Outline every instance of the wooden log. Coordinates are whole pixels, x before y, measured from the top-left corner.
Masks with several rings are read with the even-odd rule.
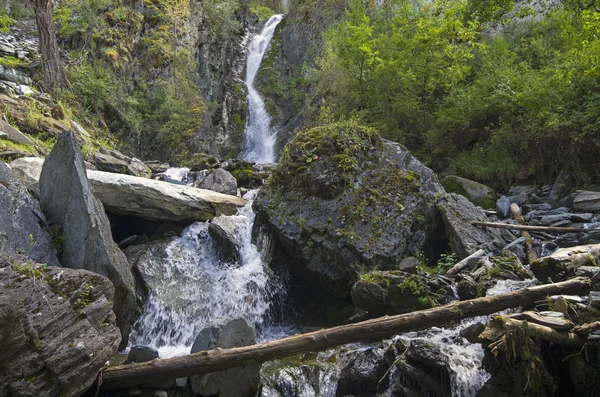
[[[525,238],[525,242],[527,253],[527,257],[528,263],[531,263],[537,259],[537,256],[533,247],[533,240],[529,232],[525,230],[521,230],[521,236]],[[527,225],[527,224],[518,205],[514,202],[510,207],[511,212],[515,220],[521,225]]]
[[[536,301],[550,295],[573,293],[582,293],[591,286],[590,279],[579,277],[560,283],[530,287],[521,290],[493,296],[464,301],[456,301],[447,305],[400,315],[382,317],[353,324],[340,326],[253,345],[229,349],[217,349],[195,353],[186,356],[140,363],[123,365],[107,369],[104,373],[102,387],[115,389],[206,373],[263,362],[307,352],[318,351],[349,343],[385,339],[400,333],[446,324],[450,321],[492,313],[510,308],[533,305]]]
[[[586,335],[598,330],[600,330],[600,320],[595,322],[581,325],[574,328],[573,331],[577,334],[582,335]]]
[[[483,257],[485,255],[485,251],[481,249],[480,249],[457,263],[450,269],[446,272],[446,276],[452,276],[459,273],[467,267],[471,259]]]
[[[589,231],[588,229],[583,229],[568,227],[537,226],[521,225],[509,224],[493,222],[487,222],[475,221],[471,223],[474,225],[492,228],[496,228],[512,230],[522,230],[543,232],[566,233],[583,233]]]
[[[480,334],[480,338],[486,339],[492,342],[499,339],[505,332],[522,329],[530,337],[535,338],[553,343],[575,348],[581,348],[585,343],[584,339],[574,333],[556,330],[542,325],[501,316],[495,316],[486,327],[486,329]]]

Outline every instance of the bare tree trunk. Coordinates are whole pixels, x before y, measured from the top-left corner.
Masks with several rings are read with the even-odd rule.
[[[521,230],[521,236],[525,238],[526,242],[527,256],[528,262],[530,265],[533,261],[537,260],[537,256],[533,247],[533,241],[531,236],[527,230]],[[527,224],[518,205],[514,202],[510,207],[511,212],[516,221],[521,225],[527,225]]]
[[[70,89],[70,84],[67,78],[66,73],[61,62],[60,57],[59,49],[56,36],[56,29],[52,18],[53,4],[53,0],[34,0],[36,22],[39,36],[39,45],[42,58],[42,69],[44,82],[48,90],[53,90],[57,88],[66,89]]]
[[[106,370],[103,375],[102,388],[123,388],[198,374],[202,374],[290,356],[305,352],[322,350],[344,344],[362,341],[379,340],[390,337],[399,333],[422,329],[469,317],[488,314],[514,307],[533,305],[536,301],[550,295],[570,293],[581,293],[592,285],[588,278],[575,278],[564,282],[532,287],[499,295],[474,299],[460,302],[456,301],[447,305],[400,315],[387,316],[354,324],[345,325],[249,346],[227,349],[217,349],[195,353],[187,356],[119,366]]]

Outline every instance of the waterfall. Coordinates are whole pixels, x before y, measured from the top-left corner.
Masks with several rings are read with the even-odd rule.
[[[279,14],[273,16],[269,19],[260,33],[254,36],[248,49],[247,57],[246,78],[245,83],[248,90],[248,112],[246,124],[244,132],[245,142],[245,146],[243,157],[245,160],[258,163],[271,163],[275,161],[275,153],[274,149],[276,138],[276,133],[271,127],[271,119],[265,108],[265,104],[260,94],[254,86],[255,79],[265,54],[273,37],[276,27],[282,19],[283,15]]]
[[[250,202],[235,215],[227,217],[237,224],[236,233],[239,241],[240,263],[227,263],[218,258],[214,243],[209,235],[207,222],[197,222],[186,228],[181,236],[165,244],[163,258],[159,255],[147,255],[138,266],[145,275],[151,291],[145,303],[142,316],[135,324],[130,340],[130,344],[146,345],[158,349],[162,358],[188,354],[196,336],[201,330],[215,320],[224,318],[243,317],[249,321],[262,337],[261,332],[268,323],[271,305],[276,295],[285,293],[284,285],[269,270],[262,260],[256,246],[251,243],[251,232],[254,219],[251,203],[257,190],[245,195]]]

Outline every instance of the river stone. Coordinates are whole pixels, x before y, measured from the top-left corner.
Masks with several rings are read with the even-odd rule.
[[[478,250],[483,249],[488,252],[492,252],[501,249],[514,239],[511,234],[503,230],[490,228],[487,230],[472,224],[473,221],[481,221],[485,222],[489,221],[485,214],[480,208],[476,207],[464,197],[453,193],[448,193],[439,198],[436,205],[441,214],[446,230],[446,236],[460,259],[464,259]]]
[[[140,160],[134,157],[132,158],[130,163],[127,167],[127,173],[138,177],[147,178],[151,178],[152,174],[152,170],[145,164]]]
[[[490,187],[474,181],[456,176],[450,175],[443,178],[441,182],[447,192],[460,194],[476,205],[488,209],[494,208],[495,202],[495,193]]]
[[[508,197],[504,196],[501,197],[501,198],[497,200],[496,205],[496,213],[499,218],[508,218],[510,215],[510,208],[511,202]]]
[[[333,127],[320,127],[298,134],[288,145],[288,154],[282,158],[277,169],[259,193],[254,203],[258,224],[264,225],[275,234],[287,254],[294,258],[294,265],[299,275],[318,290],[344,298],[348,298],[353,285],[361,271],[376,269],[396,269],[404,258],[422,252],[433,258],[433,248],[439,244],[439,219],[435,206],[435,195],[443,191],[432,171],[417,160],[402,146],[358,130],[339,132],[345,134],[357,134],[363,143],[356,157],[356,166],[350,176],[340,168],[340,148],[331,143],[322,128],[348,128],[337,125]],[[304,144],[319,148],[318,159],[306,162]]]
[[[231,215],[246,203],[243,199],[210,191],[127,175],[88,170],[87,175],[90,182],[93,186],[95,195],[104,205],[107,210],[116,214],[136,216],[151,220],[182,222],[187,223],[209,220],[221,214]],[[12,161],[13,173],[33,192],[39,191],[38,183],[43,163],[43,159],[28,157]]]
[[[260,380],[260,367],[257,363],[243,367],[230,369],[199,376],[190,376],[190,383],[194,393],[206,396],[219,395],[219,397],[253,397],[257,391]],[[235,319],[216,322],[201,331],[196,338],[192,347],[191,353],[218,348],[231,348],[251,345],[256,343],[254,330],[244,318]]]
[[[225,194],[232,195],[237,195],[237,181],[233,175],[220,167],[212,172],[201,181],[199,185],[200,188],[214,191]]]
[[[240,254],[239,250],[242,244],[236,232],[238,226],[234,220],[228,217],[220,216],[212,220],[208,228],[208,232],[215,242],[219,256],[226,261],[236,262],[240,260]]]
[[[48,223],[36,200],[31,197],[27,190],[13,175],[11,168],[1,161],[0,164],[0,252],[11,253],[23,253],[36,262],[45,263],[51,266],[60,266],[52,239],[47,231]]]
[[[600,192],[590,191],[581,191],[575,198],[573,202],[573,206],[575,211],[586,212],[593,212],[600,211]]]
[[[394,352],[379,346],[362,350],[353,350],[346,353],[338,354],[337,359],[337,363],[340,369],[337,385],[336,395],[342,396],[355,395],[361,395],[366,392],[372,392],[377,391],[379,382],[383,378],[394,361]]]
[[[114,287],[107,278],[88,271],[54,267],[45,267],[21,257],[0,257],[0,396],[32,396],[41,397],[64,396],[79,396],[94,383],[98,372],[117,351],[121,338],[119,330],[115,325],[115,316],[112,310]]]
[[[108,277],[115,285],[115,310],[118,325],[122,332],[124,347],[127,342],[130,328],[135,316],[136,304],[134,281],[127,259],[112,238],[110,223],[99,200],[95,199],[93,190],[89,185],[83,160],[80,154],[78,145],[72,133],[62,134],[44,163],[40,179],[40,204],[47,217],[54,223],[62,227],[63,248],[60,260],[64,267],[76,269],[86,269]]]
[[[132,347],[131,347],[130,351],[127,357],[126,363],[139,363],[151,361],[155,359],[159,358],[159,354],[157,350],[148,346],[141,346],[137,345]]]

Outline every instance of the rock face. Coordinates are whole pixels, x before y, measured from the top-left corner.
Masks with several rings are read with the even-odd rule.
[[[456,193],[465,197],[474,204],[490,210],[495,207],[495,194],[493,190],[487,186],[477,182],[456,176],[450,175],[443,178],[442,182],[441,182],[445,189],[449,193]]]
[[[92,272],[54,267],[46,268],[28,261],[23,257],[9,259],[3,256],[0,260],[0,347],[0,396],[80,396],[96,379],[97,373],[111,356],[116,353],[121,339],[119,330],[115,325],[115,316],[112,311],[113,285],[108,279]]]
[[[206,396],[219,395],[219,397],[251,397],[255,395],[260,381],[259,364],[252,364],[242,368],[235,368],[200,376],[193,376],[189,378],[194,393]],[[197,337],[191,349],[191,353],[217,348],[229,348],[245,346],[255,344],[255,330],[243,319],[238,318],[233,320],[218,322],[202,330]]]
[[[200,189],[132,176],[98,171],[87,171],[88,178],[94,189],[94,194],[104,205],[107,209],[117,214],[138,216],[149,220],[190,222],[208,220],[221,214],[231,215],[240,207],[245,206],[245,201],[237,197]],[[12,162],[11,166],[15,175],[33,191],[38,190],[37,183],[44,160],[35,158],[23,158]]]
[[[4,163],[0,161],[0,252],[11,253],[23,253],[36,262],[45,263],[51,266],[60,266],[51,237],[47,231],[47,221],[38,204],[29,194],[24,186],[14,178],[11,169]]]
[[[235,196],[237,193],[237,181],[235,177],[230,173],[222,168],[218,168],[205,177],[200,183],[199,188],[211,190],[216,192]]]
[[[485,214],[481,209],[476,207],[463,196],[453,193],[442,195],[437,203],[437,207],[442,217],[446,230],[446,234],[451,245],[461,260],[474,253],[479,249],[483,248],[487,251],[500,250],[512,240],[507,232],[496,229],[489,229],[486,231],[479,227],[472,225],[472,221],[489,221]]]
[[[432,171],[419,162],[400,145],[381,140],[372,130],[349,123],[340,123],[329,126],[320,127],[298,134],[288,145],[277,170],[261,191],[254,204],[258,222],[266,224],[275,234],[288,254],[295,259],[296,270],[314,286],[325,292],[347,298],[360,270],[381,269],[397,269],[402,259],[422,251],[426,252],[437,243],[434,239],[438,222],[434,201],[435,194],[443,190],[436,181]]]
[[[69,133],[60,137],[44,164],[40,179],[40,204],[47,217],[56,224],[62,226],[63,248],[60,260],[64,267],[89,270],[107,277],[112,281],[115,287],[115,312],[117,316],[117,323],[122,332],[123,339],[126,343],[131,325],[135,317],[136,303],[134,281],[127,259],[112,239],[109,221],[100,202],[96,199],[87,179],[83,161],[73,134]]]

